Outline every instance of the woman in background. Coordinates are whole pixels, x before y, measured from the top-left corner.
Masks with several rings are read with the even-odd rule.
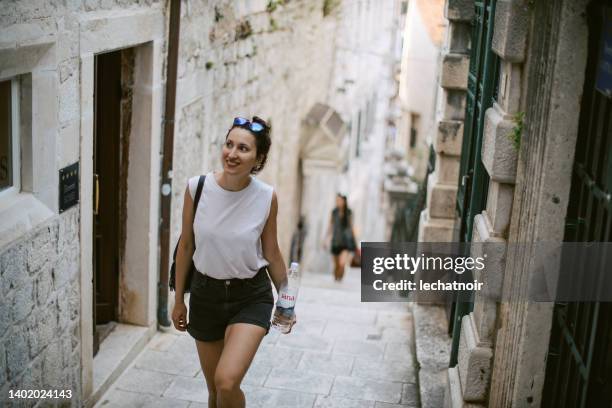
[[[332,211],[326,239],[326,247],[331,247],[331,252],[333,256],[334,264],[334,281],[341,281],[343,277],[345,266],[349,259],[350,252],[355,251],[355,243],[352,219],[352,213],[347,204],[347,197],[339,193],[336,198],[336,206]]]

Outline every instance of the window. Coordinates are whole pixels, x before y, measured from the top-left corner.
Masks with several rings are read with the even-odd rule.
[[[410,129],[410,133],[409,144],[410,148],[414,148],[416,145],[418,138],[418,130],[420,119],[419,115],[414,113],[411,113]]]
[[[20,157],[19,142],[19,114],[18,81],[14,79],[12,80],[5,80],[0,82],[0,194],[5,195],[20,191],[20,182],[19,161]]]

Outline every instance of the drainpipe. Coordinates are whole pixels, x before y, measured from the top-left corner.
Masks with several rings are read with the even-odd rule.
[[[170,0],[169,31],[167,60],[166,91],[165,111],[163,119],[163,144],[161,178],[161,222],[159,228],[160,258],[160,269],[158,287],[158,325],[169,327],[171,323],[168,318],[168,281],[170,241],[171,202],[172,194],[172,173],[175,112],[177,71],[180,24],[180,12],[181,0]]]

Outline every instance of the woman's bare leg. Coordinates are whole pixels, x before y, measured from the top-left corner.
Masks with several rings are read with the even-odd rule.
[[[339,273],[340,265],[340,256],[338,255],[333,255],[334,265],[334,278],[335,280],[339,280],[340,278],[340,271]]]
[[[216,404],[217,394],[214,381],[215,372],[224,347],[224,340],[222,339],[217,341],[207,342],[196,340],[196,347],[197,349],[201,367],[206,381],[208,392],[208,408],[216,408]]]
[[[244,394],[240,388],[241,381],[246,373],[265,334],[265,329],[256,325],[245,323],[236,323],[230,325],[226,328],[225,341],[224,347],[214,377],[214,382],[217,395],[217,403],[216,408],[244,408],[246,404]]]
[[[340,254],[338,258],[339,258],[338,267],[338,280],[342,280],[343,276],[344,276],[345,268],[349,253],[349,251],[345,250],[343,250]]]

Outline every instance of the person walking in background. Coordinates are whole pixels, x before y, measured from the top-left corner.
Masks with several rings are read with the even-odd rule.
[[[274,300],[270,277],[277,291],[287,282],[287,270],[277,242],[277,221],[278,203],[273,187],[252,176],[263,168],[271,145],[270,128],[264,120],[254,116],[252,121],[237,116],[227,134],[221,155],[222,171],[208,173],[205,178],[200,201],[194,215],[193,204],[199,176],[190,178],[185,192],[182,219],[182,231],[176,259],[176,300],[172,315],[173,326],[180,331],[186,331],[195,339],[198,355],[208,390],[208,408],[245,407],[245,398],[240,385],[263,338],[269,331]],[[184,291],[191,258],[196,268],[190,284],[189,316],[184,301]]]
[[[290,258],[289,263],[294,262],[301,263],[302,254],[303,250],[303,246],[305,239],[307,231],[305,224],[304,216],[302,215],[299,219],[296,230],[292,236],[291,242],[290,253]]]
[[[341,281],[344,274],[345,266],[349,259],[350,253],[355,250],[355,242],[352,219],[352,213],[347,204],[347,197],[341,194],[337,194],[336,201],[336,206],[332,211],[328,228],[325,240],[325,247],[330,248],[334,262],[334,277],[335,281]]]

